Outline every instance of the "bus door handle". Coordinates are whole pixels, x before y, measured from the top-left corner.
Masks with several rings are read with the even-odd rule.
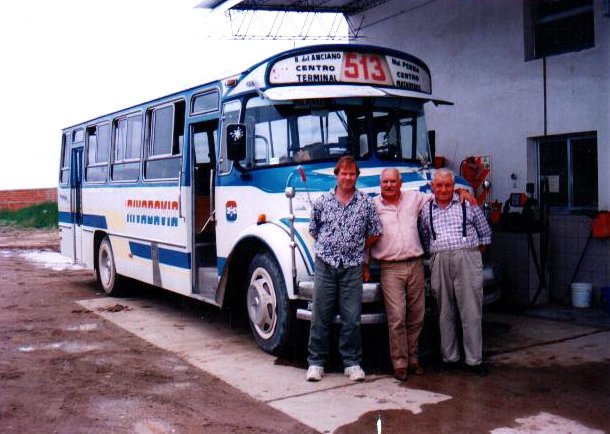
[[[184,216],[182,214],[182,176],[183,172],[180,168],[178,177],[179,183],[179,193],[178,197],[179,209],[179,218],[184,220]]]
[[[210,196],[209,205],[209,210],[212,221],[215,221],[215,216],[214,212],[215,208],[215,199],[214,186],[215,170],[211,168],[210,172],[209,187],[210,187],[209,192]]]

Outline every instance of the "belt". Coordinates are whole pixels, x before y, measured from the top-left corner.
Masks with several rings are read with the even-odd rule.
[[[405,263],[418,260],[423,258],[423,255],[419,255],[421,256],[406,258],[407,259],[395,260],[379,260],[379,262],[388,263]]]

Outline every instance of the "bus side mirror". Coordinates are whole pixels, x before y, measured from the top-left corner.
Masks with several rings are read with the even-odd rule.
[[[247,136],[245,124],[229,124],[226,128],[227,158],[232,161],[240,161],[246,159],[246,144]]]

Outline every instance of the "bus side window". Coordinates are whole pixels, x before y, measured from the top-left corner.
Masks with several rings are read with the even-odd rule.
[[[150,109],[147,114],[148,143],[147,150],[147,159],[145,163],[145,177],[148,179],[174,179],[178,178],[181,168],[181,162],[185,123],[185,110],[186,106],[185,101],[182,100]]]
[[[110,123],[106,123],[87,127],[86,134],[86,147],[87,145],[86,161],[85,178],[87,182],[105,182],[107,178],[107,168],[110,146]]]
[[[113,160],[111,165],[112,181],[125,181],[129,180],[134,181],[138,180],[140,169],[140,160],[142,141],[142,114],[138,113],[114,120],[114,147]]]
[[[70,168],[70,148],[69,135],[65,132],[62,136],[62,155],[60,167],[60,184],[67,184],[69,180]]]

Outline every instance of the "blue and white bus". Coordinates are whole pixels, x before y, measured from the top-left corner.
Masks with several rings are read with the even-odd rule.
[[[126,276],[221,307],[233,301],[245,307],[257,345],[275,355],[287,345],[296,319],[309,319],[314,269],[313,239],[308,233],[311,201],[335,185],[334,164],[344,154],[354,155],[362,170],[356,187],[371,194],[379,193],[379,174],[387,166],[400,168],[405,188],[426,189],[430,174],[424,164],[434,156],[424,118],[424,103],[445,103],[432,97],[431,74],[426,64],[412,55],[390,49],[360,45],[321,45],[289,50],[258,63],[242,73],[176,93],[77,124],[63,130],[58,195],[62,254],[93,270],[102,289],[109,295],[118,294]],[[364,283],[362,324],[386,321],[378,282]]]

